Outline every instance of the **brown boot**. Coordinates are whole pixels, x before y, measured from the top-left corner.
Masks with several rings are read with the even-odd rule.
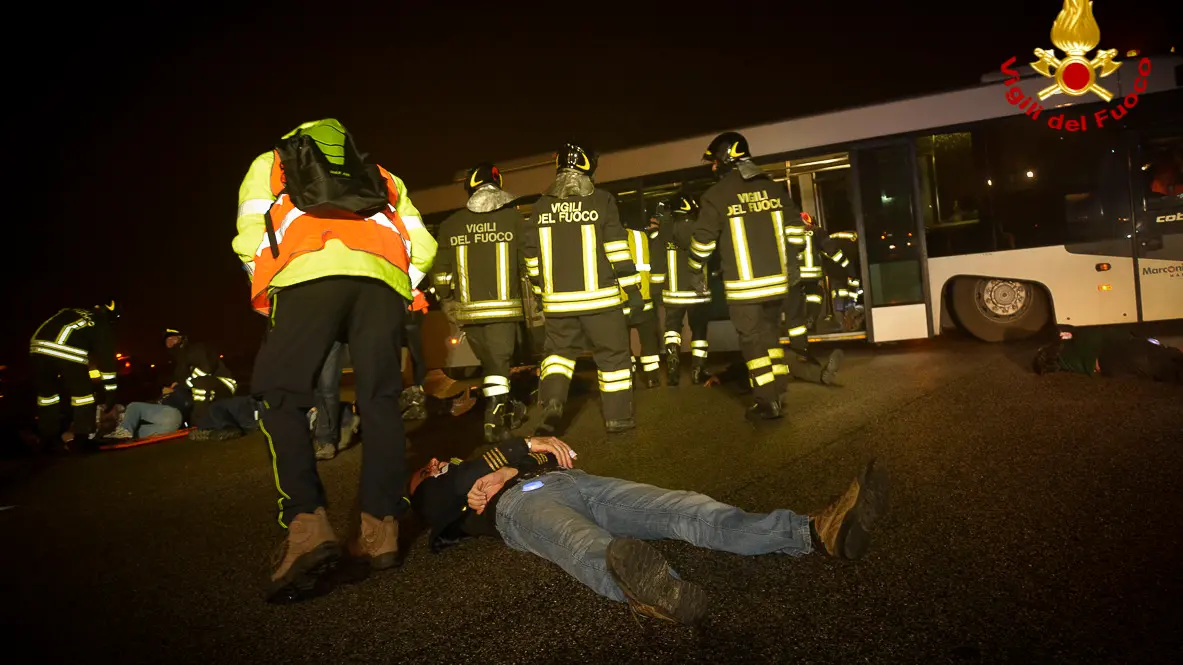
[[[871,460],[858,478],[854,480],[845,493],[835,502],[810,519],[810,524],[815,548],[823,550],[827,555],[849,559],[858,559],[864,555],[869,545],[870,534],[875,524],[887,511],[889,478],[885,470],[876,466],[875,460]]]
[[[298,514],[288,527],[288,534],[275,558],[267,598],[269,602],[293,602],[320,595],[328,591],[327,577],[335,568],[340,556],[340,546],[333,532],[324,508],[319,508],[312,514],[304,513]]]
[[[649,544],[639,540],[627,538],[615,538],[608,546],[606,553],[606,562],[608,570],[623,592],[631,609],[641,615],[686,625],[696,625],[705,617],[708,601],[705,592],[698,586],[675,577],[663,556]]]
[[[384,570],[398,565],[398,521],[392,516],[388,516],[383,519],[379,519],[363,511],[360,516],[360,525],[357,535],[349,541],[349,552],[351,556],[360,559],[368,559],[372,568],[376,570]]]

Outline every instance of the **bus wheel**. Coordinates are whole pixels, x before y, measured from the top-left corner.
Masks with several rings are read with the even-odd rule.
[[[952,302],[954,314],[963,329],[978,339],[988,342],[1015,341],[1032,337],[1047,325],[1050,311],[1048,298],[1042,287],[1030,282],[1001,279],[971,278],[959,278],[954,283],[952,291]]]

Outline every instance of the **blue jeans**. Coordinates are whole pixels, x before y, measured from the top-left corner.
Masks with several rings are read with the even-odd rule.
[[[218,399],[210,403],[206,412],[196,424],[197,428],[203,430],[239,429],[245,432],[252,431],[258,427],[258,415],[261,409],[259,404],[250,394],[228,398]]]
[[[812,552],[809,518],[784,509],[765,514],[752,514],[694,492],[674,491],[624,480],[590,475],[578,470],[562,470],[541,475],[542,488],[523,493],[521,482],[508,490],[498,499],[496,525],[508,547],[532,553],[553,562],[600,595],[623,603],[625,597],[607,569],[605,554],[610,541],[620,536],[645,540],[678,539],[703,548],[743,555],[779,553],[799,556]]]
[[[146,438],[179,430],[184,417],[179,410],[170,406],[143,402],[133,402],[127,405],[122,422],[119,426],[129,431],[138,438]]]
[[[334,342],[324,362],[315,392],[315,403],[317,411],[314,436],[316,443],[338,444],[340,439],[340,429],[342,406],[340,400],[340,386],[343,358],[343,343]]]

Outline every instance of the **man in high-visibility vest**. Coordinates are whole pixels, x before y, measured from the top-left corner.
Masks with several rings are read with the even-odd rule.
[[[288,531],[282,553],[270,577],[269,601],[296,601],[327,590],[323,581],[339,560],[341,548],[326,515],[327,502],[319,479],[306,413],[315,405],[314,390],[325,358],[335,341],[348,342],[356,373],[358,409],[365,419],[366,441],[359,492],[361,514],[357,537],[349,542],[349,553],[381,570],[398,564],[398,520],[409,507],[406,491],[405,435],[397,404],[402,387],[399,352],[410,291],[430,268],[436,248],[401,180],[378,165],[366,163],[343,126],[334,119],[304,123],[254,160],[241,186],[234,249],[252,276],[251,301],[254,309],[268,317],[268,330],[255,364],[251,388],[264,401],[259,423],[269,445],[278,496],[278,523]]]

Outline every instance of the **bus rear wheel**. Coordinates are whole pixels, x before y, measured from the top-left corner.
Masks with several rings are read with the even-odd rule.
[[[954,282],[951,295],[953,310],[959,323],[964,330],[980,340],[988,342],[1016,341],[1033,337],[1048,324],[1050,311],[1049,300],[1043,288],[1031,282],[991,278],[959,278]]]

